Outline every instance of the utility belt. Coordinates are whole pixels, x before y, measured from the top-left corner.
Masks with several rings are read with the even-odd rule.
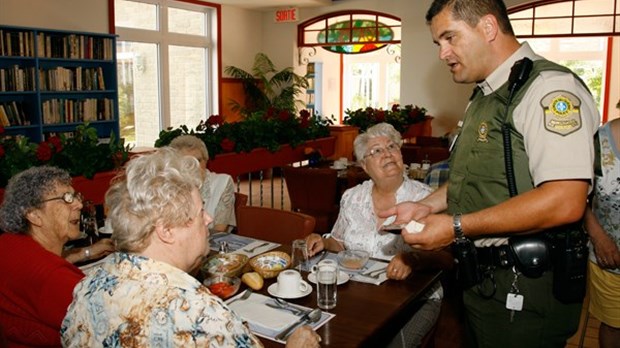
[[[472,241],[468,240],[453,244],[453,249],[457,263],[457,278],[463,288],[469,288],[475,285],[479,287],[481,293],[490,298],[495,294],[495,283],[493,272],[496,268],[512,269],[526,277],[535,279],[541,277],[545,271],[553,271],[553,293],[556,299],[564,303],[570,303],[581,302],[585,295],[588,252],[587,243],[587,235],[579,222],[537,234],[509,237],[509,245],[476,248]]]

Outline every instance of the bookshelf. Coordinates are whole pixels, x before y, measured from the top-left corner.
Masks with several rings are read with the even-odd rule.
[[[114,35],[106,34],[53,30],[0,25],[0,125],[4,127],[7,135],[23,135],[36,142],[44,140],[49,134],[71,133],[78,124],[88,122],[96,129],[100,138],[108,138],[112,132],[119,136],[116,52],[116,39]]]
[[[322,70],[322,63],[314,62],[310,62],[307,66],[307,71],[306,78],[308,82],[308,87],[306,90],[306,109],[310,110],[311,115],[316,115],[318,110],[319,112],[322,106],[321,99],[321,88],[322,80],[321,82]]]

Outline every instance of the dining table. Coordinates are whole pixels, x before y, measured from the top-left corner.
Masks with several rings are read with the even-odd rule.
[[[439,280],[442,273],[440,269],[426,269],[428,270],[414,271],[406,280],[385,280],[378,285],[370,283],[359,282],[352,279],[337,287],[337,306],[327,312],[336,315],[315,331],[322,337],[321,347],[385,347],[424,303],[426,292]],[[317,308],[316,285],[309,283],[314,287],[312,292],[307,296],[296,299],[287,299],[289,303],[310,308]],[[275,277],[264,280],[264,285],[260,290],[254,291],[270,297],[267,288],[276,281]],[[259,336],[265,347],[282,347],[282,344]],[[291,245],[280,245],[271,250],[283,251],[290,254]],[[308,273],[302,271],[302,279],[308,279]],[[245,289],[246,285],[242,284],[239,294]]]

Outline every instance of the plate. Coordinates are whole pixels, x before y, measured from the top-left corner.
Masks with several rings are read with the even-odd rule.
[[[312,286],[308,284],[307,289],[307,290],[297,295],[293,296],[282,296],[278,294],[277,289],[278,285],[279,284],[275,283],[268,287],[268,293],[273,296],[285,299],[295,299],[304,297],[308,295],[312,292]],[[304,281],[302,280],[302,282],[306,282]]]
[[[337,283],[337,285],[340,285],[346,283],[348,280],[349,282],[350,277],[346,272],[340,271],[339,272]],[[308,281],[314,284],[316,284],[316,276],[314,273],[310,273],[308,276]]]

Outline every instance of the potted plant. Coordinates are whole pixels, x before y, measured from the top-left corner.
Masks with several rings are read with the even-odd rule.
[[[278,71],[272,61],[263,53],[257,53],[254,59],[254,62],[251,73],[237,67],[231,66],[225,67],[225,73],[242,81],[245,94],[245,99],[243,104],[238,101],[231,101],[233,111],[238,112],[246,118],[256,112],[263,112],[270,109],[274,109],[295,114],[300,106],[304,105],[302,100],[296,98],[302,94],[304,89],[308,88],[308,80],[303,76],[299,75],[294,72],[292,67],[288,67]]]
[[[66,136],[62,133],[58,136],[52,136],[40,143],[33,143],[28,138],[20,136],[8,136],[3,127],[0,127],[0,187],[5,187],[11,176],[33,166],[50,165],[65,169],[74,177],[83,177],[87,179],[93,179],[97,173],[110,171],[121,166],[129,158],[129,147],[123,145],[123,141],[119,139],[112,133],[108,142],[104,143],[98,138],[96,129],[87,123],[77,126],[72,136]],[[98,201],[103,199],[97,197]]]
[[[409,104],[402,107],[398,104],[394,104],[390,110],[377,109],[370,107],[363,109],[362,108],[352,111],[348,109],[345,112],[344,123],[350,125],[358,127],[360,132],[364,131],[368,128],[378,123],[385,122],[391,124],[398,131],[402,133],[404,137],[411,131],[411,127],[417,124],[421,125],[426,124],[430,127],[431,116],[426,115],[427,109]]]

